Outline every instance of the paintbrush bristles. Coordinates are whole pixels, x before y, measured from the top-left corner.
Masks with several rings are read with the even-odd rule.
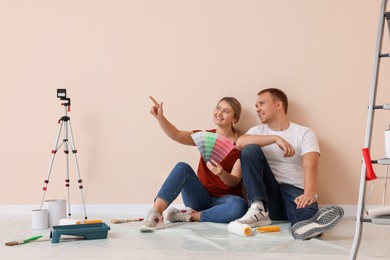
[[[23,241],[9,241],[11,242],[6,242],[5,245],[9,246],[13,246],[18,245],[23,243]]]

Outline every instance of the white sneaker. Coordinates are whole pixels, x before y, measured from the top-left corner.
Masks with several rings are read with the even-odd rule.
[[[146,218],[143,222],[140,228],[140,231],[143,232],[152,232],[152,231],[165,228],[164,219],[162,215],[153,208],[151,209],[150,209]]]
[[[237,220],[234,221],[242,224],[246,224],[253,228],[254,227],[269,225],[273,222],[271,220],[269,217],[269,212],[261,209],[257,207],[250,207],[244,216]]]
[[[293,237],[296,239],[300,239],[305,240],[313,238],[319,236],[323,232],[327,230],[332,228],[340,221],[344,214],[344,212],[342,208],[338,206],[329,206],[319,210],[311,219],[307,220],[301,221],[293,225],[291,229]]]
[[[171,222],[190,222],[191,214],[194,210],[188,207],[181,210],[180,210],[176,208],[172,208],[168,209],[166,216],[166,219]]]

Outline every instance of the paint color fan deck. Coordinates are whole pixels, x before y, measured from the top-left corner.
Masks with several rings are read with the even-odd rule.
[[[221,163],[226,156],[234,149],[234,145],[230,140],[223,136],[212,132],[205,132],[197,132],[191,135],[197,147],[200,152],[202,157],[205,162],[209,161],[211,159],[217,162],[217,163]]]

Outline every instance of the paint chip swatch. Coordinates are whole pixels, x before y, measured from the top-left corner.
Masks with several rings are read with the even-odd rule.
[[[212,159],[218,163],[221,163],[226,156],[230,153],[230,151],[234,149],[234,145],[230,140],[223,136],[212,132],[197,132],[191,135],[197,147],[200,152],[203,159],[206,162]]]

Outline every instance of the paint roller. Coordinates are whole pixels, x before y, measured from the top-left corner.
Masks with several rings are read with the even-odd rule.
[[[251,228],[249,225],[236,222],[232,222],[228,224],[228,231],[231,233],[243,236],[250,236],[251,234]],[[278,232],[282,229],[278,226],[262,226],[264,227],[260,227],[256,228],[256,232],[261,232],[259,233],[266,232]]]
[[[249,225],[240,223],[238,222],[230,222],[227,227],[229,232],[237,235],[244,236],[250,236],[251,234],[251,228]]]

